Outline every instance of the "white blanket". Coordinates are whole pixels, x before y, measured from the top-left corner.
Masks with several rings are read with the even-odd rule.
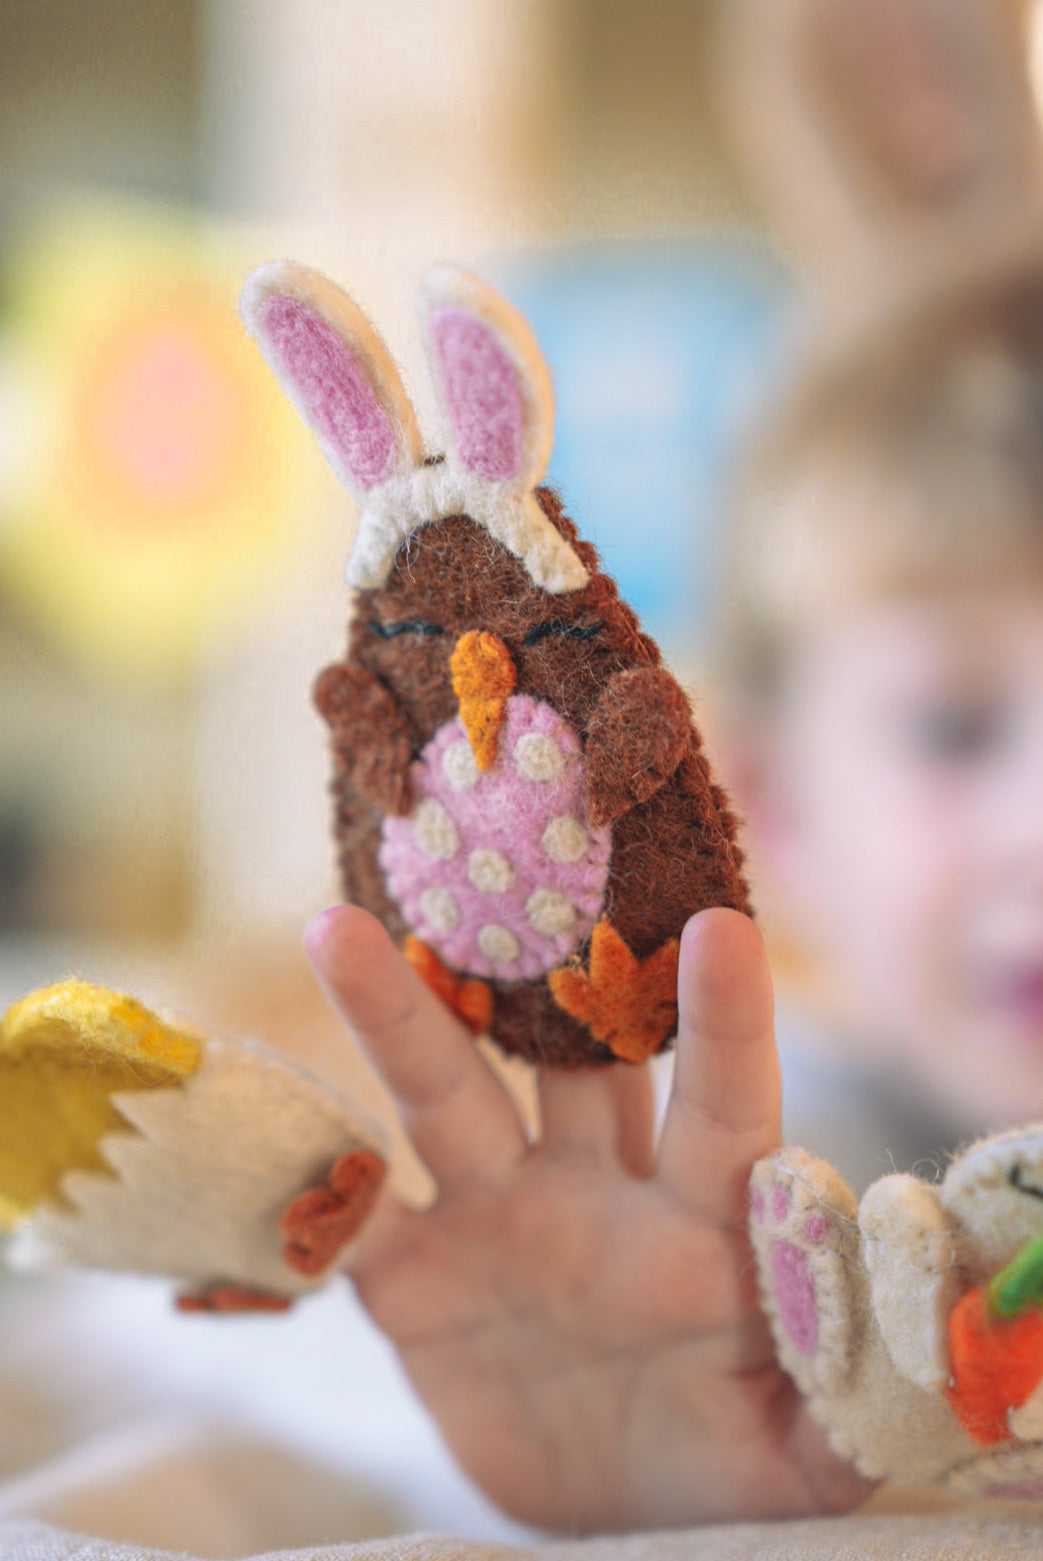
[[[176,1553],[185,1561],[228,1561],[237,1556],[283,1561],[294,1551],[311,1561],[960,1561],[1036,1561],[1043,1553],[1043,1507],[988,1504],[958,1509],[935,1502],[922,1512],[874,1511],[816,1522],[727,1525],[690,1531],[576,1541],[535,1536],[502,1519],[455,1469],[387,1347],[345,1290],[310,1300],[291,1316],[237,1320],[176,1316],[161,1283],[90,1277],[0,1285],[0,1561],[160,1561]]]

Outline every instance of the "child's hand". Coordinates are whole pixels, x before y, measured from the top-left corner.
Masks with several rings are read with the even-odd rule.
[[[350,1266],[362,1301],[395,1344],[419,1393],[464,1469],[507,1513],[535,1525],[570,1530],[623,1529],[837,1510],[852,1506],[870,1487],[833,1455],[777,1361],[757,1302],[754,1266],[746,1235],[746,1185],[752,1164],[780,1142],[780,1092],[769,973],[761,939],[751,921],[736,912],[714,908],[694,917],[684,933],[679,974],[680,1029],[674,1087],[660,1141],[655,1145],[648,1070],[623,1063],[600,1070],[544,1073],[540,1081],[542,1140],[530,1147],[514,1105],[464,1029],[427,989],[367,912],[346,907],[323,915],[308,930],[309,955],[333,1003],[358,1035],[397,1101],[406,1129],[439,1186],[436,1203],[422,1214],[383,1201]]]

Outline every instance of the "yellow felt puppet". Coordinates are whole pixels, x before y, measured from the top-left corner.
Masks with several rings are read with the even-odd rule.
[[[212,1038],[166,1022],[123,994],[75,980],[28,994],[0,1021],[0,1219],[13,1230],[7,1257],[12,1266],[35,1267],[66,1263],[165,1275],[183,1284],[182,1307],[223,1310],[279,1307],[329,1279],[376,1200],[385,1167],[379,1131],[329,1085],[256,1044]]]

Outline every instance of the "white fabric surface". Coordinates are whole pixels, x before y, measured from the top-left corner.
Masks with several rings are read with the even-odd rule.
[[[221,1437],[258,1440],[365,1487],[394,1508],[398,1527],[440,1529],[477,1538],[515,1538],[526,1532],[501,1517],[457,1470],[397,1362],[395,1353],[362,1312],[346,1281],[297,1303],[291,1313],[240,1318],[174,1313],[170,1287],[162,1281],[83,1274],[54,1279],[10,1278],[0,1281],[0,1476],[17,1476],[125,1426],[188,1422],[216,1427]],[[7,1403],[17,1407],[14,1425],[4,1411]]]
[[[1038,1561],[1043,1545],[1043,1526],[1030,1515],[980,1513],[952,1515],[871,1516],[786,1523],[749,1524],[598,1539],[532,1543],[518,1546],[469,1540],[458,1536],[419,1534],[382,1537],[357,1543],[325,1543],[294,1551],[269,1552],[255,1561],[427,1561]],[[120,1545],[33,1523],[0,1524],[0,1556],[5,1561],[175,1561],[170,1552],[134,1543]]]
[[[163,1561],[176,1552],[188,1561],[249,1556],[317,1561],[969,1561],[1023,1561],[1043,1555],[1043,1508],[995,1504],[959,1509],[930,1497],[923,1512],[894,1514],[884,1509],[807,1523],[737,1524],[680,1532],[573,1541],[531,1535],[499,1517],[456,1471],[400,1375],[391,1352],[345,1293],[326,1292],[287,1317],[235,1320],[180,1317],[170,1312],[163,1284],[87,1277],[53,1285],[36,1280],[0,1286],[0,1483],[0,1561]]]

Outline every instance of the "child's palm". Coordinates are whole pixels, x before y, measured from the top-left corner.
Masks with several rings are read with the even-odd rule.
[[[656,1148],[647,1070],[623,1065],[541,1078],[541,1142],[531,1147],[513,1104],[462,1028],[412,974],[374,920],[350,908],[324,917],[310,936],[311,955],[329,993],[366,1045],[397,1099],[409,1134],[439,1184],[436,1203],[420,1214],[386,1203],[361,1243],[352,1269],[362,1300],[396,1345],[420,1394],[464,1468],[504,1509],[531,1523],[570,1529],[620,1528],[817,1511],[850,1505],[866,1487],[833,1457],[777,1363],[757,1304],[754,1271],[745,1233],[746,1182],[752,1163],[779,1142],[779,1084],[772,1034],[770,984],[760,939],[748,919],[728,910],[705,911],[689,928],[682,948],[678,1058],[673,1095]]]

